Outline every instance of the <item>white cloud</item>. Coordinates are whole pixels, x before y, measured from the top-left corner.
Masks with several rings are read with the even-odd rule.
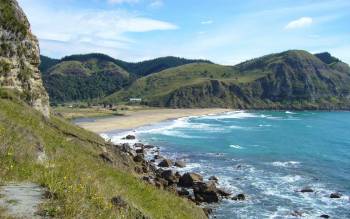
[[[146,18],[138,17],[132,17],[130,18],[118,19],[116,22],[116,26],[119,28],[123,29],[127,32],[146,32],[156,30],[170,30],[179,28],[175,25],[167,22]]]
[[[161,0],[152,0],[149,6],[152,8],[159,8],[163,6],[164,4],[165,3]]]
[[[294,29],[301,28],[309,26],[313,23],[313,19],[310,17],[302,17],[296,20],[290,21],[285,27],[285,29]]]
[[[211,20],[205,20],[207,21],[202,21],[201,24],[204,25],[208,25],[213,24],[213,21]]]
[[[138,3],[140,1],[138,0],[108,0],[109,3],[114,4],[131,3],[130,4]]]
[[[39,38],[41,47],[43,54],[55,56],[68,55],[74,53],[78,53],[98,51],[107,53],[114,56],[119,55],[122,49],[126,55],[128,53],[124,51],[132,47],[132,44],[138,43],[131,37],[129,33],[136,33],[154,31],[158,31],[173,30],[178,28],[175,24],[143,16],[123,10],[89,10],[79,9],[71,10],[67,9],[63,10],[59,10],[49,7],[40,0],[24,0],[22,5],[32,25],[32,29],[35,35]]]

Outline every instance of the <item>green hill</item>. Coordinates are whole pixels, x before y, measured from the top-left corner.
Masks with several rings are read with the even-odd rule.
[[[59,103],[73,101],[86,100],[104,97],[113,93],[128,85],[133,81],[140,77],[169,68],[199,61],[202,62],[209,62],[204,60],[191,60],[174,57],[164,57],[136,63],[131,63],[118,60],[103,54],[88,54],[84,55],[74,55],[65,57],[60,60],[52,59],[45,56],[41,56],[41,60],[40,69],[42,72],[44,83],[52,102]]]
[[[58,59],[54,59],[46,56],[40,55],[40,59],[41,63],[40,62],[39,68],[40,72],[45,73],[53,66],[59,63],[59,60]]]
[[[304,108],[315,109],[349,109],[350,77],[347,64],[335,59],[330,63],[317,56],[301,50],[293,50],[265,56],[247,61],[232,67],[209,64],[191,64],[165,70],[137,80],[131,86],[111,95],[104,100],[111,102],[127,101],[131,97],[142,98],[144,103],[153,106],[180,107],[226,107],[239,108],[300,109]]]
[[[63,102],[85,100],[103,97],[117,91],[131,82],[132,78],[130,74],[112,61],[95,56],[89,56],[88,58],[80,61],[66,58],[57,62],[58,63],[53,65],[45,72],[43,72],[43,80],[52,102]],[[42,61],[41,67],[50,65],[46,62]]]

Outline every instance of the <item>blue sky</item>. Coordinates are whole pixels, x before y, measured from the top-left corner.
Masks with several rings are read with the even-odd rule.
[[[201,58],[208,59],[221,64],[235,64],[245,60],[271,53],[292,49],[304,49],[314,53],[328,51],[350,64],[350,0],[193,0],[19,0],[32,25],[32,31],[38,36],[42,54],[57,58],[71,54],[97,52],[104,53],[116,58],[128,61],[138,61],[168,55],[190,58]]]

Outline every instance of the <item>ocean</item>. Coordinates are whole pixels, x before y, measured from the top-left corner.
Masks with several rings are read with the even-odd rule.
[[[305,111],[297,112],[283,111],[233,111],[223,114],[184,118],[166,121],[161,123],[144,127],[131,131],[142,142],[160,146],[162,154],[170,158],[186,160],[187,167],[178,170],[182,172],[197,172],[202,174],[206,179],[213,175],[219,177],[219,186],[235,194],[244,193],[248,199],[242,201],[224,200],[218,204],[211,205],[214,209],[213,215],[217,218],[293,218],[292,212],[298,211],[306,218],[319,218],[321,214],[326,214],[333,218],[350,218],[350,112],[327,112]],[[120,142],[120,138],[127,133],[109,132],[102,135],[116,142]],[[338,199],[332,199],[328,196],[334,192],[340,192],[343,196]],[[315,192],[305,193],[299,191],[307,186]]]

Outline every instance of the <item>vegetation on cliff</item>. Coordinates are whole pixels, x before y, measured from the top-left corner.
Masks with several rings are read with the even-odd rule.
[[[24,13],[15,0],[0,0],[0,88],[4,87],[20,91],[20,96],[29,104],[47,116],[49,115],[49,103],[47,94],[43,86],[38,66],[40,61],[39,56],[39,50],[37,38],[30,32],[30,25]]]
[[[137,97],[142,98],[145,104],[153,106],[180,107],[218,107],[280,109],[349,109],[350,103],[349,97],[350,93],[350,75],[348,69],[348,65],[335,58],[320,58],[305,51],[299,50],[292,50],[284,52],[265,56],[247,61],[232,67],[209,64],[190,64],[162,71],[137,80],[130,86],[106,98],[106,101],[113,102],[127,101],[128,97]]]
[[[164,190],[160,190],[152,185],[148,185],[138,178],[134,170],[135,164],[132,159],[124,154],[111,144],[106,142],[97,135],[73,125],[61,118],[53,115],[48,119],[25,103],[18,99],[16,94],[11,91],[0,90],[0,183],[28,181],[42,185],[50,191],[49,199],[41,208],[42,214],[59,218],[180,218],[205,218],[203,211],[184,199]],[[111,204],[111,198],[119,196],[128,204],[122,208]],[[105,162],[101,155],[106,152],[111,162]]]

